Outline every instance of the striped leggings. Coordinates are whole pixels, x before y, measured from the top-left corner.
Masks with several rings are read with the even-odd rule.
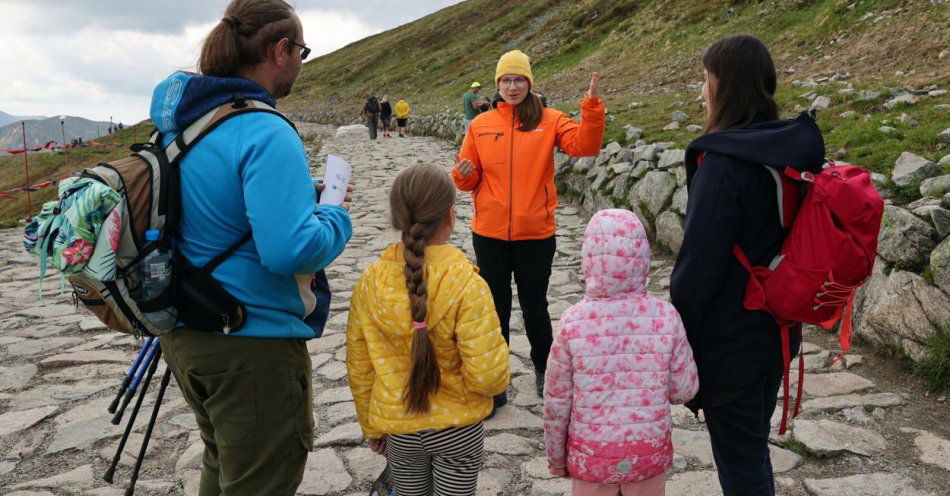
[[[430,430],[404,435],[387,435],[386,452],[398,496],[471,496],[475,494],[478,473],[483,463],[484,430],[482,422],[458,428],[450,428],[438,431]]]

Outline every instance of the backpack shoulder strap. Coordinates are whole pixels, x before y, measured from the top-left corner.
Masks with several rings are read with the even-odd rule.
[[[245,99],[241,94],[236,94],[234,100],[209,111],[176,136],[175,140],[165,149],[166,155],[170,163],[180,160],[188,151],[204,137],[224,122],[233,117],[249,113],[260,112],[269,113],[279,116],[295,130],[295,126],[288,118],[271,106],[261,101]]]

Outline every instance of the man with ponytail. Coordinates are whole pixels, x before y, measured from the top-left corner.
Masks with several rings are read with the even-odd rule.
[[[401,233],[402,242],[391,245],[361,276],[353,291],[347,333],[347,362],[349,382],[362,431],[372,449],[388,458],[398,495],[474,496],[478,473],[483,461],[483,420],[493,411],[492,397],[506,389],[509,381],[509,350],[503,338],[488,286],[460,250],[446,243],[454,229],[455,188],[447,173],[436,166],[419,164],[405,169],[396,177],[390,195],[392,226]]]
[[[151,115],[164,147],[192,139],[185,131],[192,124],[228,111],[233,114],[202,137],[179,162],[181,218],[174,239],[175,251],[195,267],[204,267],[231,248],[235,250],[209,273],[211,278],[244,307],[242,323],[225,322],[218,333],[181,326],[160,337],[163,355],[198,423],[205,448],[198,496],[291,496],[300,484],[309,452],[313,449],[312,368],[305,341],[318,335],[308,319],[320,312],[310,280],[341,253],[352,232],[347,209],[333,205],[318,205],[303,145],[293,125],[274,109],[276,100],[288,95],[310,49],[306,47],[302,26],[292,7],[283,0],[233,0],[202,45],[198,74],[175,73],[164,81],[153,92]]]

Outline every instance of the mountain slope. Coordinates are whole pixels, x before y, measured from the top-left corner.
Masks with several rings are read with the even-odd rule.
[[[0,127],[16,122],[27,120],[44,119],[44,116],[17,116],[13,115],[0,111]]]
[[[27,146],[41,145],[51,140],[58,142],[63,142],[63,130],[60,123],[60,116],[33,120],[26,120],[26,132]],[[92,139],[107,133],[109,122],[99,122],[79,117],[65,116],[64,123],[65,133],[67,143],[75,137],[81,137],[85,140]],[[0,127],[0,149],[7,148],[22,148],[23,144],[22,132],[20,122],[21,117],[14,122]]]
[[[423,114],[445,106],[460,107],[460,97],[472,80],[480,80],[490,88],[496,58],[507,49],[519,48],[531,55],[538,88],[556,102],[572,101],[580,95],[592,70],[601,71],[608,104],[623,105],[639,93],[682,90],[703,78],[698,58],[704,45],[723,35],[746,31],[762,37],[770,46],[780,70],[795,68],[795,74],[781,74],[787,83],[803,74],[814,75],[843,69],[862,81],[892,81],[896,70],[917,70],[909,84],[923,84],[950,77],[950,60],[938,58],[950,41],[950,8],[944,0],[801,0],[779,1],[725,0],[637,0],[595,1],[530,0],[519,2],[469,0],[392,30],[362,40],[306,64],[286,107],[293,109],[331,110],[358,113],[367,92],[405,97]]]

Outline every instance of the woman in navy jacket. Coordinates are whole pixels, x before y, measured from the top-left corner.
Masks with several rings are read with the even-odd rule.
[[[771,56],[761,41],[749,35],[735,35],[718,40],[706,49],[702,58],[706,80],[701,93],[707,104],[707,133],[690,143],[686,156],[688,200],[684,241],[671,278],[671,299],[682,317],[699,369],[700,391],[690,406],[694,411],[703,408],[724,496],[774,495],[774,482],[767,441],[783,369],[779,328],[766,312],[746,310],[742,305],[748,274],[732,253],[733,246],[739,244],[754,265],[768,265],[779,252],[786,233],[781,224],[775,179],[765,166],[819,171],[823,162],[824,142],[814,120],[805,114],[794,120],[778,120],[778,108],[774,100],[776,76]],[[800,346],[800,333],[793,331],[790,345],[793,352]]]

